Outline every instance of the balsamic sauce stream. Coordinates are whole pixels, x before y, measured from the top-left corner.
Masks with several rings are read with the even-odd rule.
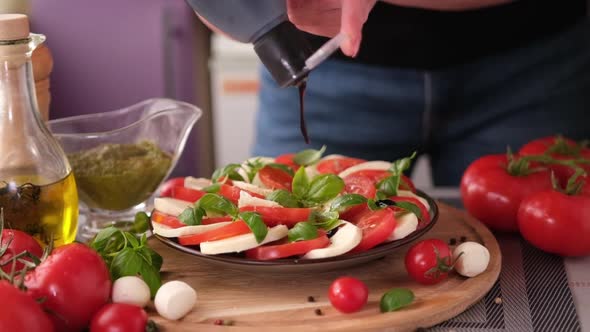
[[[310,141],[305,121],[304,110],[304,96],[307,84],[305,79],[298,85],[299,94],[300,108],[300,129],[303,136],[306,144],[310,144]]]

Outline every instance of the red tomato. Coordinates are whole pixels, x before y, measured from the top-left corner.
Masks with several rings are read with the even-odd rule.
[[[291,188],[293,177],[289,174],[283,170],[269,166],[264,166],[258,173],[261,182],[268,188],[275,190],[281,189],[291,191]]]
[[[532,194],[522,201],[518,214],[518,224],[523,237],[536,247],[547,252],[565,256],[584,256],[590,254],[590,196],[569,195],[553,190],[547,190]]]
[[[412,192],[415,193],[417,192],[416,188],[412,180],[408,177],[403,174],[402,173],[399,189],[403,190],[407,190]]]
[[[290,228],[299,222],[308,220],[312,210],[311,208],[296,208],[274,207],[252,206],[245,206],[240,208],[240,212],[247,211],[252,211],[260,214],[265,224],[269,227],[273,227],[280,224],[284,225]]]
[[[181,222],[177,217],[165,214],[159,211],[155,210],[154,210],[151,215],[151,221],[173,228],[178,228],[182,227],[187,226],[187,225]]]
[[[270,245],[260,246],[246,251],[246,257],[258,260],[271,260],[295,256],[303,255],[312,250],[326,247],[330,244],[330,240],[323,231],[320,231],[317,238],[314,239]]]
[[[347,176],[343,179],[345,186],[344,193],[352,193],[361,195],[367,198],[375,198],[376,192],[375,183],[370,177],[355,173]]]
[[[414,204],[420,209],[422,216],[421,220],[419,221],[425,222],[429,222],[430,220],[430,215],[428,210],[426,206],[416,198],[412,197],[402,196],[394,196],[389,199],[395,202],[398,201],[409,202]],[[389,207],[395,212],[404,210],[398,207]]]
[[[358,164],[365,162],[365,160],[356,158],[344,157],[339,157],[335,158],[321,160],[316,167],[317,171],[321,174],[338,174],[346,169]]]
[[[507,156],[503,154],[485,156],[475,161],[468,167],[463,175],[460,185],[463,205],[470,214],[491,228],[497,230],[514,232],[518,230],[517,219],[517,214],[520,203],[526,196],[539,191],[552,188],[549,170],[544,169],[525,175],[510,175],[507,169]]]
[[[142,332],[146,331],[146,327],[148,320],[148,315],[143,309],[137,306],[123,303],[109,303],[101,308],[93,317],[90,326],[90,332]]]
[[[380,209],[382,210],[373,211],[364,214],[356,225],[358,227],[362,230],[362,240],[350,253],[354,253],[366,251],[384,242],[389,237],[396,227],[396,222],[393,211],[389,209]]]
[[[179,186],[184,186],[184,177],[175,177],[177,178],[172,178],[164,182],[160,188],[160,192],[159,196],[162,197],[171,197],[173,188]]]
[[[39,332],[53,332],[54,328],[53,324],[41,307],[35,300],[6,281],[2,280],[0,283],[0,298],[4,304],[0,313],[0,331],[16,331]]]
[[[41,305],[48,312],[55,314],[49,314],[57,331],[79,331],[88,325],[93,315],[109,300],[111,289],[111,281],[108,269],[101,257],[91,248],[79,243],[72,243],[55,249],[48,258],[44,261],[34,270],[25,277],[25,285],[29,294],[35,299],[44,299]]]
[[[237,187],[225,184],[221,184],[218,194],[226,198],[232,202],[232,203],[237,204],[239,200],[241,189]],[[261,198],[265,198],[263,197],[265,196],[245,190],[243,190],[251,195],[251,196]]]
[[[5,273],[10,274],[12,270],[12,257],[26,251],[35,256],[41,258],[43,250],[37,241],[27,233],[17,230],[3,229],[1,236],[1,242],[4,247],[10,240],[10,243],[5,253],[0,258],[0,266]],[[15,271],[19,271],[24,268],[24,264],[20,262],[16,261],[15,267]],[[32,261],[28,258],[22,257],[28,261]]]
[[[519,155],[539,155],[543,154],[550,149],[553,151],[550,156],[556,159],[563,160],[568,160],[580,158],[584,158],[590,160],[590,149],[586,148],[579,149],[576,142],[567,138],[558,139],[558,135],[536,139],[524,145],[519,151]],[[555,174],[560,181],[561,185],[565,185],[567,181],[575,172],[573,168],[563,165],[550,165],[549,168],[555,172]],[[586,171],[590,173],[590,164],[580,164]]]
[[[359,311],[367,303],[368,297],[368,287],[361,281],[352,277],[340,277],[333,282],[330,287],[328,296],[331,303],[337,310],[343,313],[351,313]]]
[[[225,216],[221,217],[213,217],[203,218],[202,220],[202,224],[205,225],[213,224],[223,222],[228,222],[233,220],[233,218],[229,216]]]
[[[239,220],[227,225],[219,228],[198,234],[190,235],[186,236],[182,236],[178,238],[180,245],[198,245],[203,242],[214,241],[245,234],[250,233],[251,231],[247,224],[243,220]]]
[[[171,195],[173,198],[182,200],[193,203],[197,201],[203,196],[207,193],[206,192],[199,190],[192,189],[182,186],[177,186],[172,188],[172,192]]]
[[[280,155],[279,156],[275,158],[274,163],[285,165],[290,167],[293,171],[297,171],[299,169],[300,165],[296,164],[294,160],[293,159],[295,155],[295,153],[290,153],[286,154]]]
[[[438,239],[428,239],[419,242],[412,246],[406,254],[405,259],[405,266],[408,273],[413,279],[419,283],[427,285],[435,284],[447,278],[448,274],[450,270],[452,255],[449,248],[446,243]]]
[[[348,175],[351,176],[363,176],[369,178],[372,182],[374,187],[379,182],[384,179],[392,175],[392,173],[386,170],[361,170]],[[416,189],[414,183],[406,175],[402,174],[401,177],[399,189],[411,191],[415,193]]]

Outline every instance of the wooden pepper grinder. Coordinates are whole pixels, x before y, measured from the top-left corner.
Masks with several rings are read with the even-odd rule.
[[[36,48],[32,55],[33,74],[36,88],[36,93],[39,110],[44,120],[48,121],[51,97],[50,92],[50,77],[53,67],[53,58],[50,49],[44,44],[43,44]],[[27,15],[31,21],[31,4],[30,0],[0,0],[0,14],[14,13]]]

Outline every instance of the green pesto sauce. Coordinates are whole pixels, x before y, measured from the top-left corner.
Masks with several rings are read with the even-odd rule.
[[[145,141],[135,144],[104,144],[91,149],[67,155],[73,169],[81,200],[91,208],[120,211],[130,208],[146,200],[156,190],[158,185],[163,179],[170,167],[172,160],[171,156],[163,151],[152,142]]]

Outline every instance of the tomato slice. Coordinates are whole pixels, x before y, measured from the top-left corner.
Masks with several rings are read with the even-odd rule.
[[[177,186],[172,189],[172,197],[178,199],[190,202],[195,202],[199,200],[200,198],[206,194],[206,192],[189,188],[182,186]]]
[[[369,177],[359,174],[353,173],[343,179],[345,186],[344,193],[352,193],[361,195],[367,198],[375,198],[376,192],[375,182]]]
[[[422,216],[421,220],[420,218],[421,223],[428,222],[430,221],[430,215],[428,210],[426,206],[416,198],[412,197],[400,196],[394,196],[389,199],[395,202],[396,201],[403,201],[412,203],[416,205],[417,205],[421,212]],[[404,210],[398,207],[391,207],[389,208],[396,212],[399,211]]]
[[[219,191],[217,193],[231,201],[232,203],[237,204],[240,196],[240,192],[244,189],[241,189],[237,187],[225,184],[221,184],[220,187]],[[245,190],[244,191],[248,193],[252,196],[260,198],[266,198],[264,197],[265,196]]]
[[[209,231],[203,233],[186,236],[179,237],[178,240],[181,245],[198,245],[203,242],[214,241],[228,238],[249,233],[252,232],[251,231],[247,224],[241,220],[239,220],[228,225]]]
[[[261,181],[266,187],[274,190],[281,189],[291,191],[291,186],[293,178],[292,176],[283,170],[269,166],[265,166],[257,173]]]
[[[272,260],[294,256],[303,255],[312,250],[326,247],[331,243],[325,232],[320,230],[317,238],[313,239],[281,244],[260,246],[246,251],[246,257],[259,260]]]
[[[187,226],[187,225],[181,222],[177,217],[166,214],[156,210],[154,210],[151,215],[151,220],[157,223],[173,228],[178,228],[182,227]]]
[[[411,192],[416,193],[416,188],[413,182],[410,178],[403,174],[402,173],[399,189],[411,191]]]
[[[295,153],[290,153],[286,154],[283,154],[276,157],[274,163],[285,165],[296,171],[299,169],[300,165],[296,164],[294,160],[293,159],[295,155]]]
[[[173,188],[177,187],[178,186],[184,186],[184,177],[177,177],[168,180],[164,182],[161,187],[160,192],[160,197],[171,197]]]
[[[353,253],[364,252],[384,242],[392,233],[396,226],[396,222],[394,212],[389,209],[380,209],[382,210],[373,211],[364,214],[360,221],[355,225],[361,229],[363,233],[361,242],[351,251]]]
[[[232,221],[233,219],[233,218],[229,216],[226,216],[222,217],[214,217],[204,218],[202,219],[202,223],[203,225],[207,225],[216,223]]]
[[[326,159],[319,162],[316,167],[317,171],[321,174],[338,174],[346,169],[358,164],[365,162],[365,160],[356,158],[346,157],[338,157],[336,158]]]
[[[353,173],[348,176],[352,176],[354,175],[359,176],[363,176],[368,178],[375,184],[384,179],[392,175],[392,173],[386,170],[376,170],[368,169],[366,170],[360,170]]]
[[[290,228],[299,222],[308,220],[312,210],[311,208],[295,208],[275,207],[253,206],[245,206],[240,208],[240,212],[247,211],[252,211],[260,214],[265,224],[269,227],[273,227],[281,224]]]

